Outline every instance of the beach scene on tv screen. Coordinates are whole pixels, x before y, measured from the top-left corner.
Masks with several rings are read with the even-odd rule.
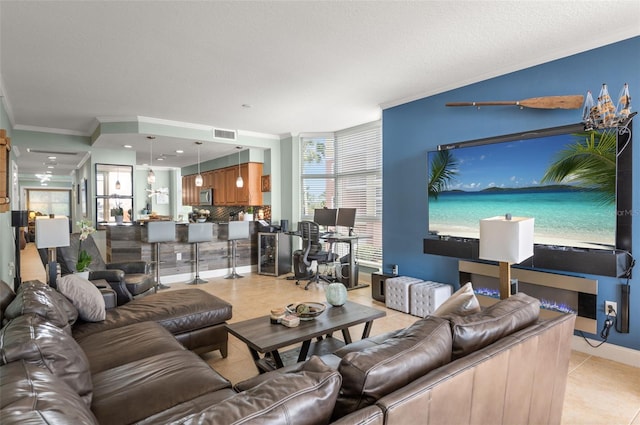
[[[616,146],[615,136],[591,133],[567,134],[432,152],[428,153],[429,179],[428,228],[430,234],[445,237],[479,238],[479,219],[510,214],[515,217],[533,217],[535,221],[535,243],[539,244],[586,248],[612,249],[615,245],[616,219],[615,188],[616,168],[615,164]]]

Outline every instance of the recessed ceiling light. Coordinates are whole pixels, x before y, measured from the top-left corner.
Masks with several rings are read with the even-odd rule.
[[[127,144],[125,145],[123,145],[123,147],[128,149],[132,148],[132,146]]]
[[[47,166],[48,169],[54,169],[54,166],[48,165],[50,166]]]
[[[53,160],[57,159],[56,158],[56,156],[48,156],[48,159]]]
[[[184,151],[180,149],[175,151],[175,152],[179,154],[180,154],[184,153]]]
[[[48,174],[52,174],[52,171],[47,170],[45,173]]]
[[[158,159],[157,157],[157,161],[162,161],[165,159],[163,157],[159,157]]]

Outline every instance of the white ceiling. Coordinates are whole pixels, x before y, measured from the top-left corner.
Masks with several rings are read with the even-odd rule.
[[[111,121],[120,117],[142,117],[281,136],[303,132],[333,131],[379,119],[381,109],[594,48],[640,34],[640,0],[594,1],[154,1],[0,1],[0,90],[14,128],[90,135],[102,118]],[[182,166],[196,163],[194,140],[157,138],[153,154],[172,153],[181,146],[186,154],[173,156],[167,165]],[[143,134],[101,137],[95,146],[120,149],[126,138],[137,141],[138,163],[148,162],[149,154]],[[206,144],[202,151],[203,161],[235,151],[235,145]],[[22,150],[18,162],[22,173],[33,160]]]

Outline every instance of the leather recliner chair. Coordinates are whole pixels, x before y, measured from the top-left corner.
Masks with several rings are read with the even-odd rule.
[[[56,248],[57,261],[60,266],[62,276],[74,273],[80,250],[85,250],[93,258],[89,266],[89,280],[105,279],[116,293],[118,305],[122,305],[138,297],[151,293],[154,287],[154,279],[150,271],[149,263],[145,261],[135,261],[112,263],[105,263],[91,234],[80,245],[79,234],[70,234],[70,246]],[[43,263],[47,265],[47,249],[40,249],[39,253]]]

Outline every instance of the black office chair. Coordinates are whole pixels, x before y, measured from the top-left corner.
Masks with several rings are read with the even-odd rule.
[[[310,274],[304,289],[307,290],[312,283],[318,284],[320,280],[330,283],[333,281],[328,277],[319,273],[320,265],[333,263],[338,256],[330,251],[324,251],[322,245],[319,240],[319,225],[311,221],[301,221],[299,224],[299,229],[303,244],[302,250],[297,250],[294,254],[294,261],[300,262],[294,267],[305,267],[307,271],[311,271],[312,262],[316,261],[318,266],[315,272]],[[297,280],[296,285],[300,285],[300,280],[307,280],[306,278]]]

